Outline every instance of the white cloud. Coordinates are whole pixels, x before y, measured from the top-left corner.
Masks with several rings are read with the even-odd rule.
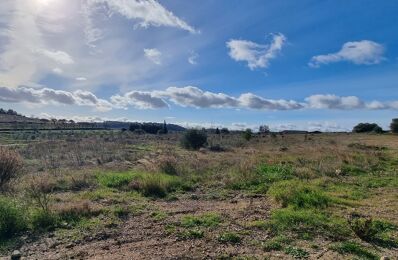
[[[196,30],[194,28],[176,16],[170,11],[161,5],[158,1],[152,0],[132,0],[128,1],[124,0],[88,0],[89,5],[100,4],[106,4],[110,11],[121,14],[128,19],[132,19],[140,21],[138,25],[145,28],[149,26],[156,26],[154,27],[164,26],[173,27],[185,30],[195,34]]]
[[[266,68],[269,66],[270,60],[274,59],[280,52],[283,46],[286,41],[286,37],[280,33],[275,34],[271,34],[270,37],[272,38],[270,44],[259,44],[251,41],[245,40],[240,40],[232,39],[226,43],[227,47],[230,49],[229,56],[236,61],[243,61],[247,62],[248,66],[251,70],[258,68]]]
[[[351,96],[342,97],[338,96],[329,94],[325,95],[321,95],[317,94],[319,95],[314,95],[310,96],[305,99],[307,102],[309,108],[322,109],[354,109],[363,108],[365,107],[365,103],[358,98],[359,97]]]
[[[335,62],[346,61],[351,62],[358,65],[368,65],[377,64],[381,62],[385,59],[383,56],[385,50],[384,49],[383,45],[372,41],[366,40],[354,42],[348,42],[343,45],[340,51],[324,55],[320,55],[312,57],[309,66],[317,68],[324,64],[335,63]]]
[[[52,51],[43,49],[39,49],[35,51],[37,52],[36,53],[40,54],[46,57],[59,64],[70,65],[68,64],[73,64],[74,62],[73,58],[67,53],[63,51]]]
[[[161,58],[162,54],[158,49],[154,48],[150,49],[144,49],[144,53],[146,57],[154,63],[158,65],[162,64],[161,63]]]
[[[116,106],[121,108],[126,107],[129,105],[139,109],[154,109],[165,108],[169,107],[165,100],[161,98],[156,96],[156,94],[151,92],[135,91],[131,91],[122,96],[118,95],[112,96],[111,99],[112,103]]]
[[[188,57],[188,61],[191,65],[195,65],[197,64],[197,60],[199,56],[197,53],[193,52],[190,53],[192,54]]]
[[[0,102],[18,103],[23,102],[27,103],[42,104],[58,104],[69,105],[90,106],[94,107],[99,111],[107,111],[112,109],[112,105],[108,101],[101,99],[97,98],[93,93],[86,91],[79,90],[72,92],[65,91],[61,90],[56,90],[48,88],[36,89],[28,87],[21,87],[16,88],[0,87]]]
[[[281,99],[279,100],[265,99],[251,93],[244,93],[246,94],[242,94],[239,98],[240,104],[243,107],[254,109],[276,110],[289,110],[300,109],[304,107],[304,105],[292,100],[285,100]]]
[[[221,108],[234,107],[238,106],[238,100],[225,94],[221,93],[214,93],[202,90],[196,87],[190,86],[185,87],[171,87],[167,88],[165,92],[159,92],[159,95],[170,99],[174,103],[182,106],[186,106],[200,108]]]
[[[79,77],[75,78],[77,81],[85,81],[88,79],[85,77]]]

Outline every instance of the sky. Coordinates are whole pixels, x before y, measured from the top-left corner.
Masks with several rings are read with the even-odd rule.
[[[392,118],[398,118],[398,0],[284,0],[203,0],[199,1],[167,0],[0,0],[0,107],[13,109],[25,115],[46,118],[63,118],[86,121],[116,120],[176,123],[187,127],[227,127],[235,129],[254,128],[266,124],[273,130],[293,129],[331,131],[347,131],[360,122],[376,122],[387,130]]]

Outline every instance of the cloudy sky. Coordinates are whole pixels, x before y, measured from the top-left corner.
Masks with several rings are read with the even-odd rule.
[[[386,128],[393,117],[398,117],[398,2],[394,0],[300,0],[203,0],[199,1],[167,0],[1,0],[0,9],[0,107],[14,109],[26,115],[90,120],[111,119],[142,121],[166,121],[183,125],[224,126],[235,128],[255,127],[261,124],[268,124],[274,129],[342,130],[349,129],[358,122],[376,122]]]

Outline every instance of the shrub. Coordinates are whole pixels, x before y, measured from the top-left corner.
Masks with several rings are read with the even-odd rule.
[[[382,133],[383,131],[381,127],[374,123],[360,123],[354,127],[353,130],[354,133],[370,133],[368,132]]]
[[[246,141],[250,141],[253,135],[252,130],[250,129],[246,129],[243,133],[242,135],[243,137]]]
[[[26,188],[26,191],[29,197],[44,211],[48,212],[49,210],[49,206],[51,199],[51,194],[55,188],[56,184],[49,174],[42,174],[40,175],[35,175],[31,177],[28,184]]]
[[[199,131],[195,129],[192,129],[185,132],[181,140],[181,143],[183,147],[187,149],[196,150],[202,147],[206,144],[207,140],[207,136],[203,131]]]
[[[315,186],[308,184],[303,183],[299,181],[293,180],[288,181],[283,181],[276,183],[269,188],[268,194],[275,198],[275,199],[282,204],[282,207],[292,206],[296,209],[305,208],[324,208],[328,206],[331,202],[331,198],[324,194],[320,189]]]
[[[391,132],[394,133],[398,133],[398,118],[394,118],[396,119],[392,119],[392,121],[390,125]]]
[[[241,242],[242,238],[237,233],[233,232],[226,232],[221,234],[220,234],[218,238],[218,241],[222,243],[229,243],[236,244]]]
[[[0,197],[0,240],[7,239],[11,238],[11,237],[20,232],[25,230],[27,227],[27,219],[25,215],[25,211],[21,208],[17,206],[15,202],[9,199],[4,197]]]
[[[177,164],[177,160],[175,157],[171,156],[162,156],[158,158],[156,162],[158,170],[163,173],[170,175],[178,175]]]
[[[0,147],[0,192],[10,180],[18,175],[22,168],[22,160],[18,153],[15,152],[6,148]]]
[[[39,210],[35,210],[31,215],[31,221],[32,227],[34,231],[38,231],[40,232],[53,230],[58,224],[59,223],[59,219],[57,215],[49,211]]]

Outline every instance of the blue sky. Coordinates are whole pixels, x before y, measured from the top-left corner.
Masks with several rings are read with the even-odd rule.
[[[394,0],[324,0],[281,1],[275,0],[205,0],[197,1],[175,0],[30,0],[2,0],[0,12],[0,107],[14,109],[24,114],[44,117],[71,118],[77,120],[107,120],[166,121],[187,126],[226,126],[232,128],[256,128],[261,124],[269,124],[273,129],[348,130],[357,122],[375,121],[387,129],[392,117],[398,117],[398,2]]]

